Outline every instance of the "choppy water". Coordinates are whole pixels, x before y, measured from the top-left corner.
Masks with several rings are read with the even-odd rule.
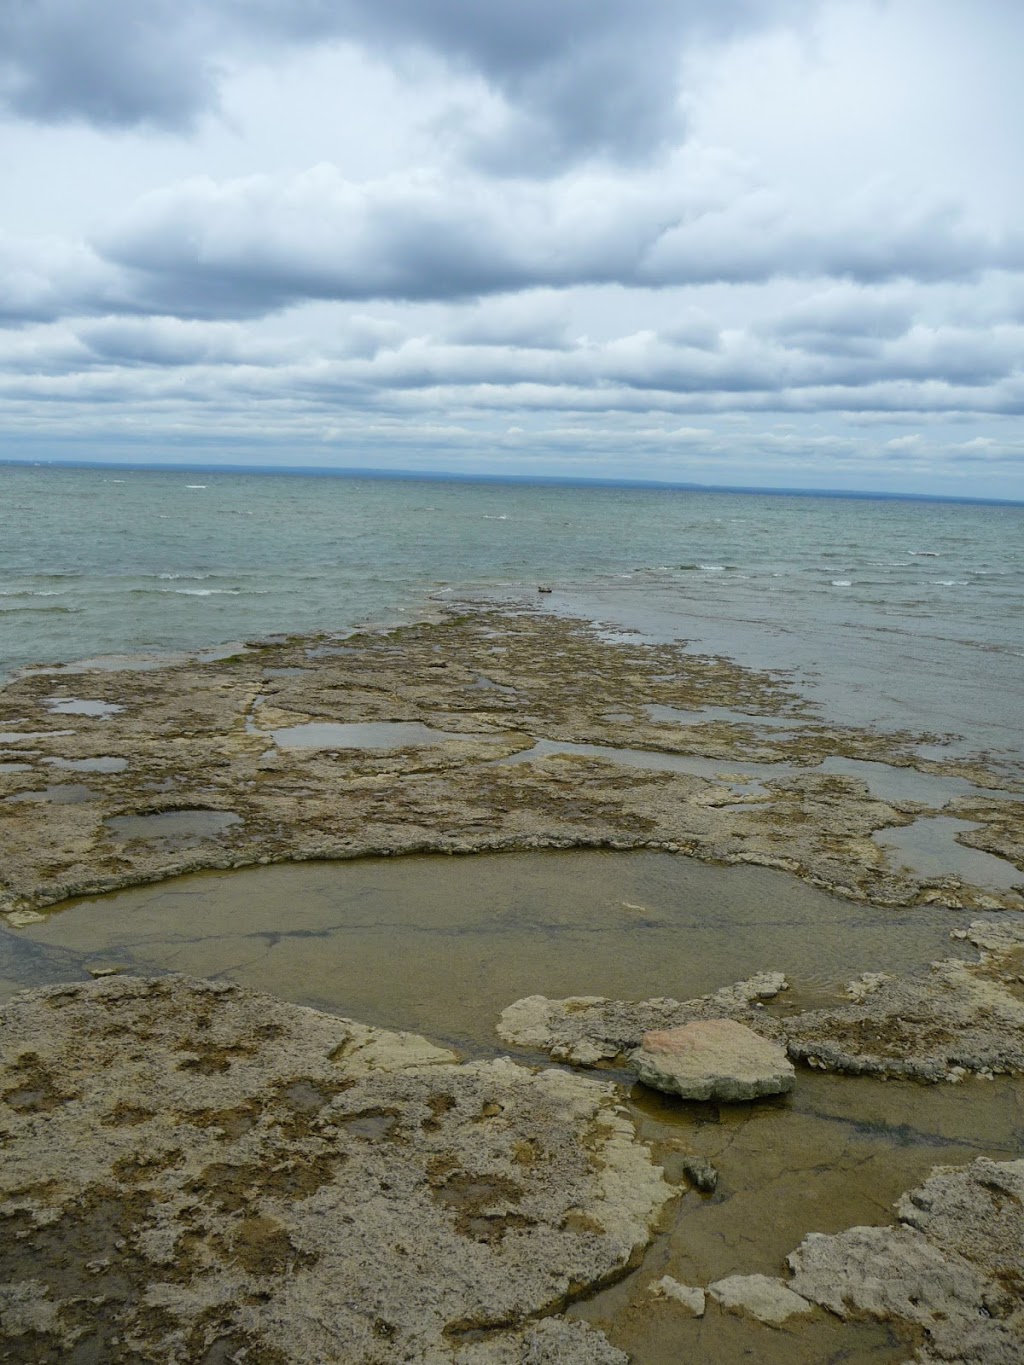
[[[521,595],[544,609],[580,612],[654,637],[692,639],[696,648],[730,654],[754,665],[791,668],[832,720],[963,733],[965,746],[1020,759],[1024,695],[1024,507],[647,489],[239,474],[30,468],[0,466],[0,669],[100,655],[197,648],[277,632],[345,629],[419,618],[442,602],[483,595]],[[551,597],[537,597],[538,582],[554,586]]]

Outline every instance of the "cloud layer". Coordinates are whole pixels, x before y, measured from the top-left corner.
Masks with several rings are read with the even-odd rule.
[[[866,6],[842,0],[637,0],[528,0],[511,7],[468,0],[151,0],[21,0],[0,10],[0,107],[7,109],[10,203],[0,222],[0,383],[8,447],[25,457],[64,451],[181,457],[182,450],[317,462],[613,472],[719,480],[961,488],[1024,496],[1024,232],[1001,126],[1017,126],[1023,101],[1004,55],[1024,28],[997,0],[982,0],[969,23],[952,0]],[[962,91],[959,129],[944,107],[952,70]]]

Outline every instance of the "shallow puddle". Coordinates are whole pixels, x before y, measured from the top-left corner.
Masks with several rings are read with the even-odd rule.
[[[822,993],[868,970],[904,971],[961,949],[948,935],[971,916],[929,906],[894,912],[832,897],[780,872],[751,867],[719,867],[667,853],[586,851],[363,859],[348,862],[288,864],[187,876],[78,901],[19,932],[37,944],[125,963],[133,970],[179,970],[202,976],[226,976],[286,998],[384,1026],[411,1029],[474,1051],[496,1049],[495,1023],[502,1007],[527,994],[594,994],[629,999],[663,995],[686,999],[761,970],[784,970],[801,993]],[[127,818],[129,830],[168,832],[193,816],[228,818],[206,810]]]
[[[51,730],[49,731],[14,732],[0,733],[0,744],[13,744],[35,740],[70,736],[75,734],[75,730]]]
[[[86,801],[93,797],[94,793],[91,788],[78,784],[59,784],[36,790],[22,791],[4,798],[8,803],[35,802],[58,804],[72,804]]]
[[[682,725],[700,725],[716,722],[759,728],[775,728],[792,729],[794,725],[792,718],[774,715],[756,715],[721,706],[710,706],[697,710],[686,710],[667,705],[651,703],[643,707],[650,720],[661,723],[674,723]]]
[[[560,754],[570,754],[607,760],[627,766],[655,771],[676,772],[722,782],[727,785],[748,790],[748,778],[792,776],[797,770],[793,765],[785,763],[748,762],[730,758],[716,759],[651,750],[540,739],[530,748],[495,761],[499,765],[514,765]]]
[[[636,1085],[628,1104],[638,1128],[671,1179],[683,1155],[696,1154],[713,1162],[720,1180],[711,1196],[690,1189],[681,1198],[668,1227],[633,1276],[573,1308],[572,1314],[596,1323],[640,1365],[722,1365],[747,1358],[768,1365],[818,1365],[824,1361],[869,1362],[906,1361],[911,1354],[906,1337],[901,1341],[880,1324],[842,1324],[823,1311],[775,1329],[724,1311],[709,1300],[704,1319],[691,1319],[672,1301],[652,1297],[649,1286],[666,1274],[687,1285],[702,1286],[731,1274],[785,1276],[785,1258],[809,1231],[831,1233],[853,1225],[891,1223],[893,1204],[903,1192],[922,1182],[934,1165],[959,1165],[982,1155],[1004,1160],[1019,1157],[1024,1098],[1020,1084],[1006,1079],[929,1087],[813,1073],[801,1069],[792,1095],[755,1103],[719,1106],[681,1102]]]
[[[277,729],[269,732],[275,743],[283,748],[395,749],[413,746],[435,745],[451,741],[476,742],[484,741],[493,742],[501,737],[488,734],[445,732],[418,722],[362,722],[358,723],[311,723]]]
[[[122,839],[197,839],[217,835],[233,825],[240,823],[241,817],[234,813],[199,809],[195,810],[178,810],[142,815],[115,817],[105,822],[108,829]]]
[[[867,784],[873,796],[888,802],[917,802],[929,806],[940,807],[956,797],[968,796],[1014,800],[1024,800],[1020,793],[982,788],[963,778],[919,771],[912,768],[897,767],[876,761],[858,760],[837,756],[830,756],[824,759],[816,771],[859,778]]]
[[[113,774],[123,771],[128,767],[128,760],[120,757],[110,756],[99,756],[90,758],[76,759],[67,759],[59,757],[49,757],[42,759],[43,763],[64,770]]]
[[[894,864],[908,868],[913,874],[923,877],[938,877],[953,874],[978,887],[999,891],[1010,891],[1024,886],[1024,874],[1010,862],[995,855],[960,844],[954,838],[959,833],[982,828],[979,823],[943,816],[920,818],[907,826],[883,829],[874,833],[873,840],[888,851]]]
[[[104,718],[121,712],[124,708],[117,704],[99,700],[50,698],[45,701],[46,708],[53,714],[86,716]]]

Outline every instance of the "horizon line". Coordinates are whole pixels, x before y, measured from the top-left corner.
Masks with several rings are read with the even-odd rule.
[[[668,491],[752,494],[850,499],[960,503],[976,505],[1024,506],[1024,499],[944,493],[933,494],[912,492],[796,486],[735,485],[609,476],[519,474],[511,473],[472,473],[438,470],[379,469],[355,466],[212,464],[193,462],[27,459],[0,457],[0,467],[62,469],[120,470],[126,472],[178,472],[320,477],[361,478],[402,481],[519,484],[571,487],[648,488]]]

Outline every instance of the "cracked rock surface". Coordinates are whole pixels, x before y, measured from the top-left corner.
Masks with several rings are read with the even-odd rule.
[[[419,1037],[373,1029],[231,986],[176,977],[116,978],[22,993],[0,1015],[0,1102],[4,1158],[0,1171],[0,1353],[12,1359],[189,1362],[252,1358],[269,1365],[310,1360],[369,1365],[399,1360],[439,1362],[622,1362],[625,1357],[587,1325],[549,1316],[580,1294],[618,1277],[639,1255],[671,1190],[617,1107],[614,1087],[558,1070],[533,1071],[506,1060],[466,1063]]]
[[[810,1234],[789,1257],[792,1291],[844,1318],[863,1316],[910,1325],[924,1332],[925,1340],[915,1357],[922,1362],[956,1362],[960,1365],[1018,1365],[1024,1355],[1024,1160],[1000,1163],[982,1158],[965,1168],[937,1167],[923,1186],[904,1195],[897,1207],[899,1222],[892,1227],[855,1227],[835,1235]]]

